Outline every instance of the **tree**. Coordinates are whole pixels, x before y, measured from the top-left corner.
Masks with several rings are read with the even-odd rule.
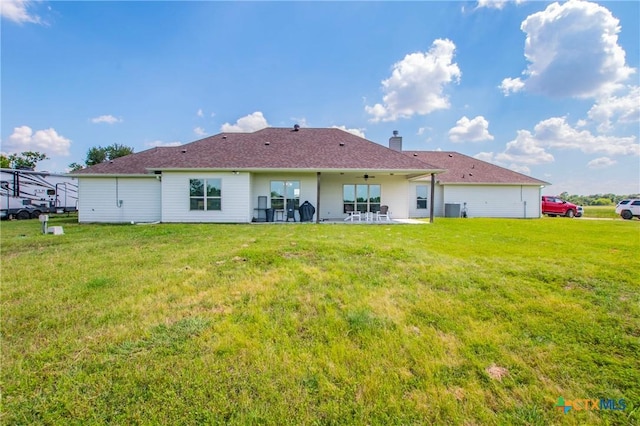
[[[75,162],[72,163],[68,165],[70,172],[72,172],[83,169],[84,167],[83,165]]]
[[[132,154],[134,152],[133,148],[120,144],[115,143],[105,148],[106,150],[108,159],[110,160]]]
[[[90,148],[87,153],[87,157],[85,162],[87,166],[90,166],[104,162],[107,160],[107,154],[105,148],[99,146]]]
[[[9,167],[15,169],[19,169],[34,170],[38,162],[44,160],[48,159],[46,154],[34,151],[26,151],[19,154],[10,154],[6,159],[2,159],[2,164],[4,168],[5,163],[8,162]]]
[[[6,155],[0,154],[0,168],[10,168],[10,163],[9,159]]]
[[[128,155],[133,153],[134,149],[130,147],[120,144],[116,143],[105,147],[98,146],[90,148],[87,154],[87,157],[85,162],[87,166],[91,166],[97,164],[110,160]]]

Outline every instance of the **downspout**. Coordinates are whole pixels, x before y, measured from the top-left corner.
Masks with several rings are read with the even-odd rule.
[[[321,185],[320,182],[321,172],[317,172],[317,197],[316,204],[317,208],[316,211],[317,212],[316,217],[316,223],[320,223],[320,217],[319,219],[320,213],[320,189]]]
[[[123,207],[122,206],[122,200],[119,199],[119,186],[118,177],[115,177],[115,181],[116,199],[116,206],[119,208]]]
[[[431,191],[430,198],[430,221],[428,222],[433,223],[434,221],[434,205],[435,185],[435,173],[431,173],[431,180],[430,193]]]

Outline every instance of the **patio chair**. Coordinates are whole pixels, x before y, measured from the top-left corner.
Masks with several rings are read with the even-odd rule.
[[[390,215],[388,211],[389,207],[386,205],[381,205],[379,210],[376,214],[376,220],[379,221],[384,218],[386,221],[390,221]]]
[[[345,207],[345,211],[348,215],[344,220],[344,221],[348,221],[349,219],[352,223],[353,222],[355,217],[356,219],[357,217],[358,221],[361,221],[361,212],[359,211],[354,211],[354,207],[350,205],[346,205]]]

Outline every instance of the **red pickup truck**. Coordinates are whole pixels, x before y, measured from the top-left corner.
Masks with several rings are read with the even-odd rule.
[[[554,196],[542,196],[542,214],[546,214],[551,217],[560,216],[564,216],[572,218],[575,217],[578,211],[578,207],[576,205],[566,201]]]

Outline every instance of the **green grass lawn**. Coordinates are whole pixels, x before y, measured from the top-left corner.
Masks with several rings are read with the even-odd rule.
[[[600,218],[621,219],[620,215],[615,213],[615,206],[613,205],[611,206],[584,206],[584,217],[589,218]]]
[[[37,220],[1,223],[2,424],[453,424],[458,425],[640,424],[640,285],[639,281],[640,221],[588,221],[549,217],[537,220],[437,219],[434,224],[412,225],[277,224],[271,225],[78,225],[73,219],[57,218],[49,224],[64,226],[65,236],[41,235]],[[626,410],[572,410],[565,414],[554,407],[559,399],[625,399]]]

